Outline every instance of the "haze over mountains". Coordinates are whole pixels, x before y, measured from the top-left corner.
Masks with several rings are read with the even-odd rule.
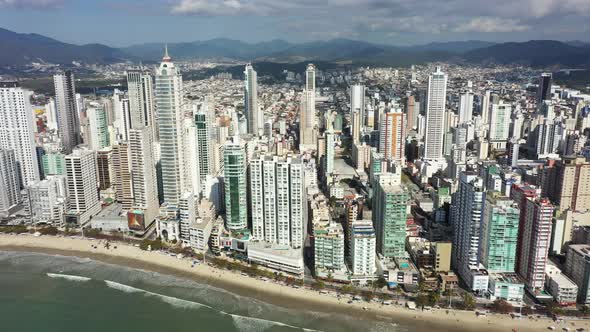
[[[521,64],[535,66],[546,66],[557,65],[569,67],[590,67],[590,44],[578,41],[565,42],[545,40],[522,42],[496,43],[481,41],[444,42],[405,47],[370,43],[356,40],[340,39],[302,43],[292,43],[282,40],[275,40],[258,43],[247,43],[235,40],[219,38],[210,40],[181,43],[172,43],[168,45],[171,55],[177,59],[228,59],[248,61],[286,62],[319,61],[344,62],[362,65],[380,65],[401,66],[432,61],[453,61],[475,63]],[[74,61],[89,64],[105,64],[126,61],[156,61],[161,58],[163,51],[163,43],[153,43],[134,45],[123,48],[114,48],[99,44],[75,45],[62,42],[37,34],[22,34],[0,28],[0,66],[19,67],[35,62],[69,65]]]

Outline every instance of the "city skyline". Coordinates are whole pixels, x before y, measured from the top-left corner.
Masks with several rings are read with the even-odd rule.
[[[119,47],[150,42],[186,42],[219,38],[228,38],[254,42],[282,39],[294,42],[347,38],[391,45],[414,45],[440,41],[482,40],[497,42],[551,39],[566,41],[575,40],[588,40],[587,35],[590,28],[585,21],[590,14],[590,6],[587,2],[572,0],[561,2],[550,0],[499,1],[491,10],[480,1],[459,0],[448,3],[430,0],[412,2],[367,0],[356,2],[334,0],[324,3],[313,3],[302,0],[286,3],[270,0],[230,1],[208,0],[182,0],[166,1],[160,0],[93,3],[71,0],[2,0],[0,4],[0,18],[5,28],[21,32],[42,32],[50,37],[77,44],[98,43]],[[156,27],[150,23],[153,19],[161,23]],[[343,21],[339,17],[350,17]],[[109,24],[104,24],[107,17]]]

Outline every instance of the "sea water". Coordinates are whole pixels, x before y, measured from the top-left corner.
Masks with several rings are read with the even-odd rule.
[[[236,295],[222,289],[169,275],[108,264],[84,258],[24,252],[0,251],[0,331],[70,332],[88,332],[123,331],[127,332],[168,331],[174,332],[239,331],[388,331],[396,332],[419,331],[419,329],[387,322],[365,320],[336,313],[330,314],[283,308],[254,299]]]

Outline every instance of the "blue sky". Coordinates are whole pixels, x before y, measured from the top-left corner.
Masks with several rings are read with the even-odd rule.
[[[295,42],[336,38],[348,38],[388,44],[403,45],[442,41],[477,39],[495,41],[518,41],[534,39],[590,40],[590,0],[117,0],[0,0],[0,27],[19,32],[34,32],[72,43],[102,43],[118,47],[147,42],[172,42],[202,40],[220,37],[253,42],[275,39],[283,39]]]

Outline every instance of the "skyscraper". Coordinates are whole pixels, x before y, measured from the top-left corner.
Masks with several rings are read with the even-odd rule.
[[[158,213],[159,204],[158,200],[157,183],[155,164],[152,147],[153,143],[151,127],[147,126],[140,129],[131,129],[129,133],[129,143],[132,187],[133,195],[133,209],[141,209],[144,213],[146,225],[155,219]]]
[[[557,161],[554,183],[554,189],[549,192],[550,197],[559,207],[560,212],[570,209],[574,211],[586,211],[590,210],[590,163],[584,157],[564,156],[561,160]]]
[[[108,122],[107,113],[103,105],[95,104],[91,104],[91,106],[86,110],[89,121],[90,127],[90,132],[89,147],[94,150],[97,151],[110,146],[110,137],[108,127]]]
[[[509,104],[505,104],[501,99],[499,103],[491,105],[491,109],[489,126],[489,139],[491,146],[497,150],[505,150],[508,142],[512,111],[512,106]]]
[[[305,88],[302,95],[300,117],[300,150],[310,148],[314,149],[317,144],[317,123],[315,105],[316,84],[315,83],[316,70],[314,64],[308,64],[306,71],[306,77]]]
[[[258,105],[257,84],[257,73],[251,64],[247,64],[244,72],[245,76],[245,98],[244,107],[247,120],[247,130],[249,134],[258,135],[260,129],[262,129],[264,120],[263,115]]]
[[[547,199],[531,198],[527,198],[525,202],[524,216],[523,223],[519,235],[518,248],[519,256],[516,271],[525,281],[527,288],[532,291],[538,291],[543,290],[545,279],[545,271],[551,236],[552,220],[554,209]]]
[[[467,87],[464,93],[460,96],[459,117],[459,124],[468,122],[472,120],[473,106],[474,98],[472,90],[472,82],[468,80]]]
[[[14,151],[0,148],[0,216],[9,214],[9,210],[21,202],[21,198],[17,173],[17,168]]]
[[[367,276],[374,275],[376,271],[375,257],[376,255],[376,236],[374,228],[370,220],[358,220],[352,222],[351,243],[351,258],[352,263],[351,266],[353,275],[362,276]]]
[[[516,255],[520,212],[517,205],[513,200],[501,196],[497,191],[487,195],[483,217],[480,251],[481,262],[490,272],[515,272]]]
[[[35,148],[33,114],[29,103],[30,93],[20,88],[16,82],[0,82],[0,149],[8,149],[13,151],[16,162],[17,170],[17,175],[22,186],[26,186],[30,182],[35,181],[40,179],[37,154]]]
[[[444,116],[446,108],[446,99],[447,75],[441,71],[441,67],[437,67],[435,72],[429,76],[427,103],[426,124],[426,132],[424,152],[424,159],[439,160],[443,158],[444,121]]]
[[[353,85],[351,87],[350,98],[351,112],[350,116],[351,120],[351,133],[354,145],[360,143],[361,133],[364,122],[365,110],[365,87],[362,85]]]
[[[249,168],[250,204],[250,209],[252,216],[252,228],[254,237],[269,243],[277,243],[281,245],[289,245],[294,248],[301,248],[303,244],[305,209],[303,169],[301,161],[297,158],[282,158],[274,156],[257,156],[251,160]]]
[[[69,223],[75,223],[78,225],[84,225],[89,221],[91,217],[99,213],[101,209],[97,185],[97,177],[95,159],[95,151],[75,149],[70,155],[66,156],[66,178],[67,184],[68,206],[66,220]]]
[[[201,188],[203,187],[206,180],[207,175],[213,175],[213,168],[212,141],[210,138],[210,127],[211,125],[208,121],[207,114],[203,112],[195,113],[196,144],[198,155],[198,164]]]
[[[335,146],[335,136],[332,130],[325,133],[325,149],[326,149],[324,157],[325,159],[325,171],[326,175],[332,174],[334,171]]]
[[[77,104],[75,88],[75,80],[74,75],[71,71],[67,71],[64,73],[54,75],[55,97],[56,106],[57,110],[58,128],[59,133],[65,153],[71,153],[74,148],[81,143],[80,131],[79,112]]]
[[[403,162],[405,159],[405,144],[406,132],[405,117],[401,110],[395,110],[391,112],[384,113],[380,123],[379,140],[379,152],[387,159]]]
[[[155,118],[152,75],[148,71],[138,70],[131,70],[127,72],[128,94],[130,114],[131,114],[130,120],[131,128],[136,129],[145,126],[152,128],[153,134],[157,134],[157,124]],[[153,135],[153,140],[157,141],[158,137]]]
[[[225,197],[226,219],[226,227],[231,231],[238,231],[246,229],[248,216],[247,199],[247,169],[245,149],[244,144],[241,143],[238,137],[234,137],[233,140],[228,140],[224,147],[224,187]]]
[[[133,204],[133,186],[131,174],[130,153],[129,142],[121,142],[113,147],[112,159],[114,175],[114,181],[118,203],[121,203],[123,210],[127,211],[131,209]]]
[[[182,150],[183,144],[183,137],[182,133],[183,123],[182,98],[183,100],[183,81],[179,69],[175,66],[166,49],[165,55],[159,67],[156,72],[156,83],[155,96],[158,115],[159,134],[161,150],[160,160],[161,160],[164,203],[177,205],[181,194],[186,190],[186,183],[184,155]]]
[[[542,105],[543,101],[547,100],[551,100],[552,78],[552,74],[550,73],[542,73],[539,79],[538,87],[537,92],[537,102],[539,107]]]
[[[404,257],[405,251],[407,212],[409,194],[406,188],[388,181],[388,177],[381,175],[379,178],[373,202],[373,224],[375,229],[377,241],[377,251],[387,258]]]

